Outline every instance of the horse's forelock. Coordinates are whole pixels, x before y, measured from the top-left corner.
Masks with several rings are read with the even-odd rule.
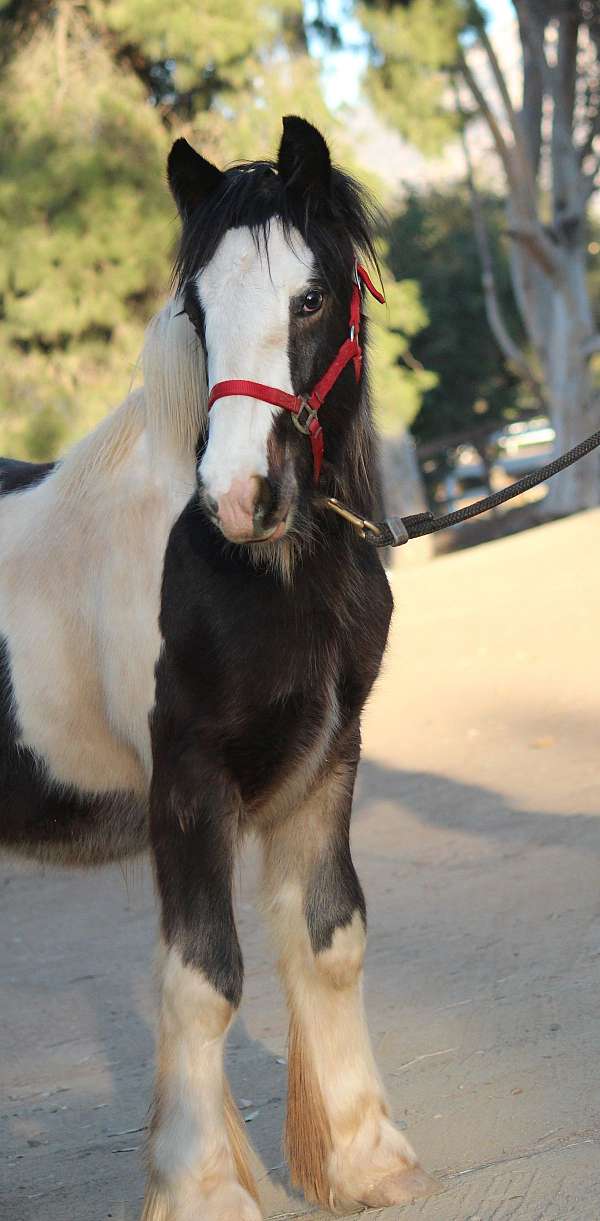
[[[301,196],[285,185],[273,162],[260,161],[234,165],[222,175],[222,183],[192,214],[183,225],[180,245],[173,272],[173,285],[178,294],[209,263],[226,232],[231,228],[248,227],[258,243],[266,241],[271,221],[280,219],[285,234],[291,237],[293,231],[299,232],[309,248],[314,251],[321,270],[334,290],[341,275],[347,275],[348,265],[354,255],[376,267],[375,236],[381,225],[381,216],[369,192],[341,169],[333,169],[330,188],[325,192],[317,189]]]

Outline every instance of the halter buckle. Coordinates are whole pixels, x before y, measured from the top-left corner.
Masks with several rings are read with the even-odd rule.
[[[311,432],[311,424],[313,420],[318,421],[317,411],[310,407],[307,400],[303,400],[297,413],[292,413],[292,420],[298,431],[304,435],[309,436]]]

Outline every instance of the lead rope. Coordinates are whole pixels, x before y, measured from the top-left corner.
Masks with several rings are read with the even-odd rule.
[[[325,497],[320,503],[352,524],[364,540],[377,547],[394,547],[402,545],[412,539],[434,533],[454,526],[488,511],[538,485],[578,461],[600,445],[600,430],[570,450],[542,467],[510,485],[506,488],[463,508],[439,517],[435,516],[429,511],[404,517],[392,516],[378,522],[373,522],[354,511],[334,497]]]

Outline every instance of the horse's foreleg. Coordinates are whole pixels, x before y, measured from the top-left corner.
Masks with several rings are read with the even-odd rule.
[[[249,1160],[249,1149],[224,1073],[224,1047],[226,1035],[240,1001],[242,984],[242,960],[234,922],[231,898],[231,877],[237,818],[232,794],[212,777],[192,776],[184,793],[185,769],[178,765],[176,783],[161,776],[160,764],[155,769],[151,807],[151,831],[156,873],[162,908],[163,959],[157,1072],[150,1149],[150,1171],[142,1221],[259,1221],[261,1216]]]
[[[362,996],[362,970],[366,939],[364,897],[349,852],[349,826],[355,765],[350,759],[339,763],[301,810],[289,816],[283,824],[272,824],[265,834],[265,892],[280,949],[280,963],[290,1010],[288,1106],[286,1143],[293,1179],[307,1197],[331,1208],[358,1202],[375,1207],[407,1201],[432,1190],[433,1184],[419,1167],[413,1149],[390,1121],[384,1092],[373,1058],[364,1014]]]

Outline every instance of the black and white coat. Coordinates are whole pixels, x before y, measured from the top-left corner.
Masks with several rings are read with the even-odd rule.
[[[366,906],[348,847],[352,793],[360,749],[360,715],[381,664],[393,604],[378,555],[320,505],[321,493],[341,495],[368,516],[374,511],[375,455],[365,375],[358,384],[349,366],[322,410],[326,458],[318,497],[313,486],[310,448],[284,411],[244,397],[219,400],[206,419],[207,386],[226,378],[250,378],[299,394],[311,388],[346,337],[354,257],[371,254],[371,217],[356,184],[332,166],[320,133],[300,119],[287,119],[277,162],[245,165],[222,173],[178,140],[169,159],[169,178],[184,224],[174,300],[150,327],[145,356],[145,386],[54,469],[0,468],[0,632],[3,638],[0,788],[4,842],[61,860],[102,861],[151,847],[162,914],[162,987],[157,1076],[144,1221],[254,1221],[261,1216],[248,1150],[224,1077],[223,1044],[242,995],[243,969],[232,900],[232,871],[240,839],[252,832],[263,846],[265,902],[274,930],[290,1015],[289,1090],[286,1144],[295,1182],[324,1206],[400,1203],[431,1188],[407,1142],[391,1123],[365,1028],[361,990]]]

